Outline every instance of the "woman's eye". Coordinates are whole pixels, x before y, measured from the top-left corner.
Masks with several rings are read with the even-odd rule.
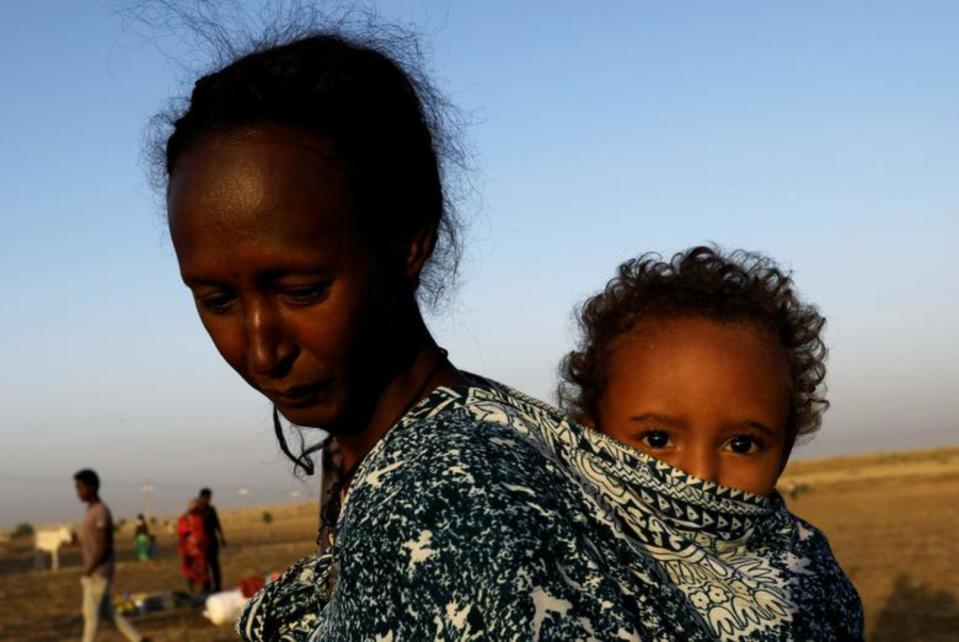
[[[654,449],[659,449],[668,447],[672,441],[666,432],[660,431],[650,431],[645,433],[641,437],[641,441],[647,446]]]
[[[309,305],[317,302],[327,293],[327,286],[318,285],[314,286],[289,287],[282,290],[283,296],[296,305]]]
[[[200,307],[205,311],[215,314],[224,314],[228,312],[234,300],[234,296],[224,293],[222,294],[215,294],[197,297],[197,301]]]
[[[759,451],[759,444],[754,438],[747,436],[736,436],[726,443],[729,450],[738,454],[752,454]]]

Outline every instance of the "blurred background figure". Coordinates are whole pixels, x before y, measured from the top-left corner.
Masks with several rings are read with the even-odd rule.
[[[112,620],[119,632],[129,640],[138,642],[146,639],[121,615],[114,611],[112,591],[114,572],[114,526],[111,512],[98,496],[100,481],[96,472],[90,469],[82,469],[74,475],[76,492],[80,501],[88,505],[77,535],[82,549],[83,571],[81,578],[82,594],[82,608],[84,623],[82,642],[92,642],[96,639],[100,618]]]
[[[141,561],[151,560],[153,556],[152,554],[151,537],[149,527],[143,514],[137,514],[137,519],[134,532],[134,541],[136,558]]]
[[[211,501],[213,492],[208,488],[202,488],[198,495],[199,504],[204,516],[204,524],[207,546],[207,559],[210,575],[205,584],[205,593],[222,591],[222,581],[219,560],[219,547],[227,544],[217,512]]]
[[[178,536],[178,550],[181,560],[181,572],[187,580],[189,592],[193,594],[206,589],[208,581],[207,542],[204,524],[204,514],[198,499],[193,498],[188,503],[186,512],[179,517],[177,530]]]

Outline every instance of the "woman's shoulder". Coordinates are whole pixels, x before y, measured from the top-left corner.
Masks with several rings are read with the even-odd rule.
[[[511,484],[524,483],[538,485],[562,475],[554,455],[543,441],[543,423],[561,421],[559,413],[506,387],[487,380],[481,380],[480,385],[472,385],[457,389],[447,388],[439,389],[402,421],[370,454],[359,470],[353,484],[355,489],[370,488],[387,497],[392,486],[418,486],[416,493],[455,492],[457,488],[469,490],[479,487],[493,493]]]
[[[391,539],[405,540],[413,533],[441,527],[449,534],[468,538],[493,524],[505,525],[500,532],[517,531],[532,541],[547,536],[554,522],[569,518],[575,511],[575,479],[543,442],[537,427],[545,408],[533,412],[507,389],[491,382],[488,386],[438,390],[380,442],[361,465],[351,485],[338,529],[342,534],[341,543],[346,546],[353,535],[392,546]],[[505,528],[524,523],[525,529]]]
[[[595,541],[587,551],[578,546],[591,519],[578,482],[545,444],[540,430],[542,422],[556,421],[546,406],[530,403],[504,388],[472,387],[468,389],[443,391],[420,409],[423,415],[393,431],[364,462],[351,486],[337,529],[333,551],[338,573],[337,592],[324,614],[331,630],[356,632],[362,626],[365,639],[393,632],[399,637],[430,640],[455,630],[457,639],[533,639],[543,632],[543,639],[586,639],[594,629],[607,640],[621,627],[628,632],[631,608],[623,605],[612,581],[599,568]],[[381,621],[357,624],[356,612],[376,612]],[[554,607],[557,613],[548,623],[544,609]],[[579,582],[588,583],[590,590],[579,590]]]

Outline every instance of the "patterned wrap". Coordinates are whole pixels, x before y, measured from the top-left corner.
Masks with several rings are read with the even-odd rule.
[[[332,549],[300,560],[247,604],[236,630],[247,641],[317,642],[333,640],[408,641],[456,640],[861,640],[864,616],[857,593],[836,562],[823,534],[788,512],[779,494],[766,498],[699,480],[606,436],[566,420],[559,411],[501,385],[481,379],[481,384],[457,389],[439,388],[405,415],[373,449],[359,467],[342,510]]]

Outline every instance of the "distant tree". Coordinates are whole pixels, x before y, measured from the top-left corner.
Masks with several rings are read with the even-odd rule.
[[[121,531],[127,522],[127,519],[123,518],[121,518],[116,521],[115,526],[115,530],[117,531]]]
[[[11,539],[19,539],[28,537],[34,535],[34,528],[30,523],[22,522],[17,525],[11,533]]]
[[[261,517],[261,521],[268,526],[273,522],[273,515],[268,511],[264,511]]]

